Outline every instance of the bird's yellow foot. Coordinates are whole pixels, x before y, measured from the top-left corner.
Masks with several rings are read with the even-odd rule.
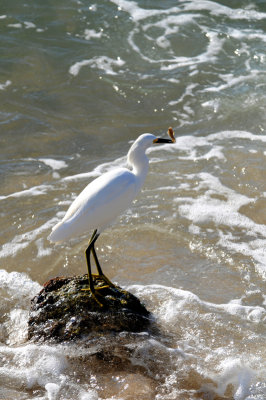
[[[97,289],[95,290],[100,289],[98,290],[103,289],[112,287],[116,287],[116,285],[112,283],[109,279],[108,277],[103,274],[92,274],[92,279],[93,277],[94,282],[97,281],[104,281],[106,285],[100,286],[94,289]]]
[[[116,287],[115,283],[114,285],[104,274],[102,275],[98,275],[99,278],[103,280],[106,284],[107,285],[103,287]]]
[[[98,294],[98,290],[101,288],[94,289],[94,291],[90,290],[92,289],[88,287],[89,288],[83,288],[80,290],[85,291],[90,291],[90,293],[92,297],[95,301],[100,307],[103,307],[103,305],[99,300],[97,297],[95,292],[97,292],[97,295],[101,297],[103,297],[99,292]]]
[[[98,289],[106,288],[111,287],[116,287],[116,285],[111,282],[104,274],[91,274],[92,278],[95,280],[101,280],[105,282],[106,284],[107,285],[98,287]]]
[[[104,274],[98,275],[100,274],[92,274],[93,282],[94,280],[93,286],[97,281],[101,281],[106,283],[105,284],[101,286],[99,286],[93,287],[93,291],[89,286],[87,288],[83,288],[80,290],[85,291],[90,291],[92,296],[96,302],[96,303],[102,307],[103,307],[103,305],[97,297],[105,297],[99,292],[103,289],[104,289],[112,287],[116,287]]]

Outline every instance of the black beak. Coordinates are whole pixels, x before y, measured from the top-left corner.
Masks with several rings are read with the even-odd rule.
[[[160,143],[174,143],[171,139],[157,138],[155,139],[154,139],[153,143],[159,144]]]

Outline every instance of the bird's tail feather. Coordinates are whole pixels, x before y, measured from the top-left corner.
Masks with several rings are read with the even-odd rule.
[[[48,237],[48,239],[52,242],[60,243],[68,238],[67,231],[65,227],[63,227],[63,223],[61,220],[59,223],[55,225],[52,229],[52,231]]]

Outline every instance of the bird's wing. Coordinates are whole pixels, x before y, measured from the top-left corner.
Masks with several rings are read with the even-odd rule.
[[[133,173],[126,169],[117,169],[109,172],[101,176],[90,183],[85,188],[74,201],[68,210],[62,221],[66,221],[79,216],[90,214],[103,221],[105,214],[107,219],[112,220],[111,215],[115,217],[126,209],[131,203],[135,196],[137,191],[136,178]]]

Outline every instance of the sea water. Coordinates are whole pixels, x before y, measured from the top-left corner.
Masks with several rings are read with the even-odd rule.
[[[265,198],[266,188],[265,82],[266,1],[188,0],[147,1],[115,0],[68,0],[52,2],[15,0],[0,5],[1,58],[0,65],[0,171],[1,175],[0,210],[1,225],[0,274],[0,399],[91,400],[101,399],[132,400],[209,399],[262,400],[266,398],[265,369],[265,318],[266,238]],[[138,296],[152,313],[158,330],[153,333],[109,335],[66,345],[33,344],[27,341],[27,322],[31,299],[51,277],[86,273],[84,253],[90,234],[59,245],[51,244],[47,239],[52,227],[60,220],[75,197],[90,181],[104,172],[126,164],[126,154],[133,140],[146,131],[165,137],[170,124],[176,133],[176,144],[149,148],[150,170],[142,191],[132,205],[97,241],[97,251],[107,277]]]

